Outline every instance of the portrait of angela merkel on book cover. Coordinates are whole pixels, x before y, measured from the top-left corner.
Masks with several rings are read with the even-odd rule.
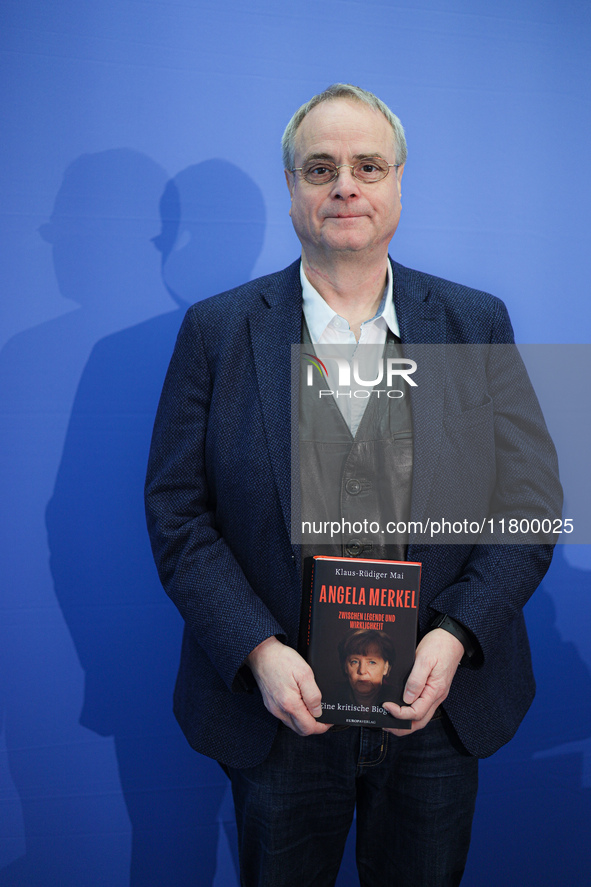
[[[379,705],[391,696],[392,688],[387,688],[384,683],[390,673],[395,655],[392,641],[386,632],[378,630],[350,630],[341,640],[338,645],[338,652],[342,672],[348,682],[346,689],[349,699],[358,704],[369,705]]]

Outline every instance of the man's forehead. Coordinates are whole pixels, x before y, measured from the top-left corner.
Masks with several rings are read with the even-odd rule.
[[[381,112],[361,102],[341,98],[324,102],[312,109],[299,126],[295,136],[294,144],[295,152],[299,157],[311,155],[328,158],[333,157],[335,151],[347,150],[351,156],[362,157],[383,153],[392,150],[394,142],[394,135],[391,125]]]

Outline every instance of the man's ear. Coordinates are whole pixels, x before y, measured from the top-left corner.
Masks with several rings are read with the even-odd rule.
[[[295,175],[285,168],[284,172],[287,185],[291,197],[293,200],[293,192],[295,184]]]
[[[401,181],[404,170],[404,164],[400,165],[397,171],[397,175],[398,187],[399,197],[401,197]]]

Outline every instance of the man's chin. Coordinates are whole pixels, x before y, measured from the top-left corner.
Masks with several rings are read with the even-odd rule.
[[[355,232],[343,232],[337,237],[331,237],[326,240],[326,246],[329,252],[335,254],[347,255],[348,254],[358,256],[359,253],[371,248],[372,244],[367,237],[357,236],[353,236]]]

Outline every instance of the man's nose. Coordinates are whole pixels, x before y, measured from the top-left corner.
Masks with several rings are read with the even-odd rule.
[[[358,196],[360,192],[359,187],[359,180],[354,177],[352,168],[346,165],[338,166],[338,176],[332,184],[332,196],[336,198],[345,199]]]

